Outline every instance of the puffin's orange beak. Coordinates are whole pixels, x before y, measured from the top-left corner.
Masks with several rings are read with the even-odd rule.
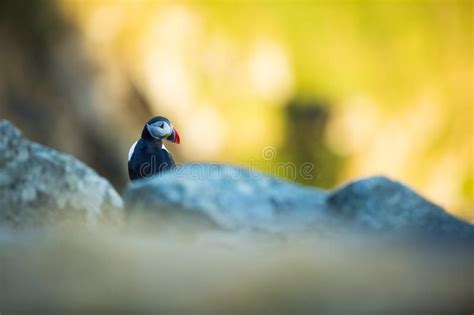
[[[173,139],[170,141],[177,144],[181,143],[180,142],[180,136],[178,131],[173,127]]]

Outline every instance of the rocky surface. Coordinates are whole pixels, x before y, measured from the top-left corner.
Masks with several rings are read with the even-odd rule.
[[[382,177],[374,177],[355,181],[333,191],[324,191],[277,179],[259,172],[231,165],[205,164],[196,163],[184,165],[149,179],[135,181],[129,184],[124,196],[125,206],[131,222],[136,218],[149,224],[154,231],[183,225],[188,229],[195,230],[206,229],[230,231],[289,232],[295,231],[334,235],[342,231],[359,232],[373,232],[379,235],[391,233],[397,235],[410,237],[413,233],[453,239],[457,238],[474,240],[474,226],[454,217],[401,183]],[[40,225],[65,221],[92,223],[122,219],[123,200],[107,181],[76,159],[25,139],[19,130],[6,121],[0,121],[0,224],[11,227]]]
[[[89,224],[95,224],[102,220],[116,220],[120,218],[122,212],[123,202],[121,198],[109,183],[84,164],[73,157],[56,151],[28,140],[23,137],[20,131],[7,121],[1,120],[0,127],[0,224],[11,227],[38,226],[45,224],[65,221],[82,222]]]
[[[196,222],[212,227],[233,230],[238,229],[268,231],[279,231],[297,229],[301,230],[319,222],[324,207],[325,193],[319,190],[308,188],[271,177],[258,172],[234,166],[211,164],[188,164],[148,180],[140,180],[131,183],[125,194],[126,206],[132,216],[136,214],[151,213],[161,221],[188,222],[190,217]]]
[[[402,183],[383,177],[372,177],[350,183],[328,195],[327,204],[330,214],[355,229],[379,232],[411,232],[441,237],[474,239],[474,226],[454,217],[446,212],[440,207],[430,202]]]
[[[189,164],[150,179],[137,181],[130,184],[124,196],[127,210],[132,215],[139,213],[153,214],[154,224],[162,222],[165,226],[172,221],[187,222],[201,222],[209,227],[221,229],[272,231],[312,231],[318,233],[331,233],[335,231],[372,232],[383,234],[390,232],[404,236],[414,233],[435,236],[474,239],[474,226],[450,215],[441,208],[428,201],[403,184],[381,177],[373,177],[353,182],[332,192],[325,192],[276,179],[258,172],[234,166],[205,164]]]
[[[403,184],[381,177],[358,180],[333,191],[323,191],[280,180],[255,171],[230,165],[188,164],[150,179],[131,182],[124,195],[130,226],[139,230],[108,229],[106,224],[94,229],[83,229],[84,224],[57,229],[44,228],[63,221],[94,223],[104,220],[108,222],[122,214],[122,200],[107,181],[76,159],[27,140],[8,122],[0,121],[0,298],[1,312],[31,312],[43,309],[53,312],[96,310],[111,312],[130,310],[141,312],[188,313],[191,309],[204,313],[235,313],[241,309],[250,314],[273,313],[334,313],[355,310],[360,313],[402,313],[407,310],[422,310],[426,313],[469,313],[472,309],[472,276],[473,242],[433,242],[433,235],[446,239],[473,239],[474,227],[450,215]],[[417,242],[412,233],[430,235],[429,242]],[[149,228],[159,233],[143,236],[142,231]],[[401,242],[392,242],[391,235],[402,236]],[[187,237],[193,229],[201,233]],[[359,231],[371,232],[368,239]],[[262,233],[239,233],[255,230]]]

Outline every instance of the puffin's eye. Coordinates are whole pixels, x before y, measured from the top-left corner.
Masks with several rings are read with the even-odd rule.
[[[159,126],[160,128],[164,128],[164,122],[160,122]]]

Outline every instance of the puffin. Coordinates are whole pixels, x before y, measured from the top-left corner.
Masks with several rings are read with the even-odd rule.
[[[175,167],[175,162],[172,156],[168,150],[163,144],[163,140],[167,140],[177,144],[180,144],[180,136],[178,132],[167,118],[160,116],[155,116],[146,123],[143,129],[140,139],[135,142],[131,147],[128,154],[128,172],[131,181],[142,178],[148,178],[152,176]]]

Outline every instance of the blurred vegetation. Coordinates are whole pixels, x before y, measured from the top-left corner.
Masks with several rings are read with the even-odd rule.
[[[323,187],[333,186],[355,177],[382,173],[409,183],[422,193],[457,214],[474,222],[473,163],[473,48],[472,1],[383,1],[241,2],[202,2],[175,4],[153,1],[43,1],[1,1],[0,17],[0,114],[20,126],[29,137],[73,154],[90,164],[120,188],[126,184],[126,159],[128,147],[137,137],[146,118],[154,114],[168,115],[181,132],[184,143],[170,147],[179,162],[203,160],[251,164],[280,176]],[[292,162],[299,166],[307,161],[315,164],[314,180],[282,175],[273,166],[281,162]],[[267,145],[278,149],[274,160],[268,161],[261,154]],[[294,100],[304,100],[298,106]]]
[[[294,99],[288,103],[285,113],[286,119],[285,129],[286,131],[286,138],[280,150],[283,154],[283,157],[279,159],[279,163],[284,163],[291,160],[295,165],[297,171],[294,178],[305,184],[312,185],[317,185],[321,187],[328,188],[333,187],[338,182],[338,178],[342,165],[342,158],[329,147],[325,140],[329,118],[329,111],[330,105],[321,102],[313,101],[307,101],[300,99]],[[305,166],[310,167],[305,172]],[[312,164],[308,165],[309,160]]]

